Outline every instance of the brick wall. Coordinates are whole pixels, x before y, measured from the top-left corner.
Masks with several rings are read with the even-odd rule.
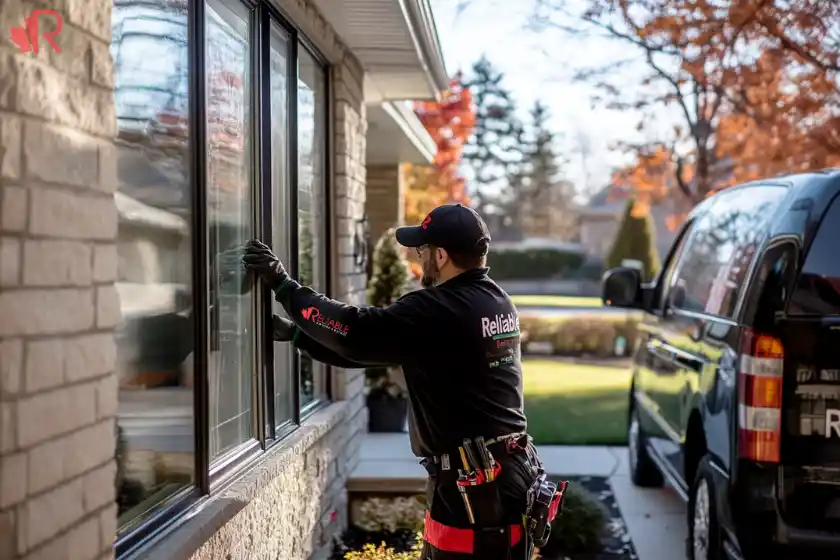
[[[405,215],[404,202],[404,193],[401,175],[398,164],[394,165],[383,165],[369,166],[367,176],[367,196],[366,207],[370,228],[371,237],[374,242],[390,227],[403,224]]]
[[[112,142],[115,132],[110,51],[110,0],[71,3],[43,0],[37,7],[60,9],[65,18],[60,43],[64,52],[55,54],[43,41],[39,55],[17,54],[7,40],[0,44],[0,277],[0,559],[91,560],[110,557],[116,526],[116,507],[114,503],[114,420],[117,402],[113,330],[121,315],[115,287],[117,216],[112,194],[117,184]],[[3,4],[0,26],[4,31],[21,23],[35,5],[24,2]],[[41,18],[42,27],[51,25],[49,18]]]

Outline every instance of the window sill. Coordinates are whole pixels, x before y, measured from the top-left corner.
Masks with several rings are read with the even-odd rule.
[[[153,541],[125,558],[189,558],[206,543],[225,525],[253,501],[261,496],[275,480],[284,476],[295,459],[302,456],[333,428],[348,420],[349,405],[347,401],[339,401],[314,411],[299,427],[280,442],[267,450],[250,466],[234,477],[228,485],[200,502],[177,522],[154,537]]]

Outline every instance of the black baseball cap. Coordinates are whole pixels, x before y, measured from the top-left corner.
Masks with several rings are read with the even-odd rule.
[[[419,226],[407,226],[396,228],[396,240],[405,247],[420,247],[426,245],[434,245],[453,252],[468,254],[477,254],[484,255],[488,251],[491,238],[486,224],[477,212],[471,208],[458,204],[450,204],[437,207],[430,212]]]

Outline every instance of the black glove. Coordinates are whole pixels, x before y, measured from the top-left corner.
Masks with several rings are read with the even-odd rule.
[[[272,315],[273,331],[273,340],[279,342],[290,341],[293,339],[296,332],[296,325],[290,320],[276,315]]]
[[[290,278],[279,259],[271,250],[268,246],[258,240],[250,240],[245,247],[245,251],[242,261],[247,269],[253,271],[275,292],[286,283]]]

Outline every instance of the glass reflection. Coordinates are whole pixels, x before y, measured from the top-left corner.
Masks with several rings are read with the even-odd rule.
[[[210,261],[210,353],[208,366],[210,430],[210,455],[214,458],[252,437],[252,383],[254,336],[253,300],[250,294],[251,277],[247,277],[236,253],[225,253],[245,244],[253,235],[252,175],[250,135],[250,93],[249,56],[250,12],[241,2],[213,2],[206,4],[206,35],[208,183],[207,187]]]
[[[288,112],[288,76],[289,44],[287,35],[277,24],[272,23],[270,43],[269,65],[271,128],[271,145],[272,221],[273,248],[283,262],[290,262],[289,221],[281,218],[289,215],[289,183]],[[279,425],[293,418],[293,402],[292,349],[290,344],[274,344],[275,422]],[[280,303],[273,302],[273,309],[275,314],[287,316]]]
[[[327,291],[325,254],[323,245],[326,230],[323,216],[325,183],[323,162],[325,155],[325,105],[326,85],[324,69],[301,44],[299,49],[298,112],[298,232],[299,282],[323,293]],[[300,399],[302,407],[318,398],[326,397],[325,366],[305,355],[301,355],[300,361],[301,373]]]
[[[191,298],[191,230],[187,95],[187,12],[186,1],[116,0],[113,7],[111,52],[115,63],[115,100],[118,128],[117,148],[119,185],[115,197],[119,218],[117,247],[118,269],[117,285],[123,317],[117,332],[119,391],[117,462],[117,501],[121,533],[134,526],[167,497],[194,483],[193,386],[192,356],[194,327]]]

